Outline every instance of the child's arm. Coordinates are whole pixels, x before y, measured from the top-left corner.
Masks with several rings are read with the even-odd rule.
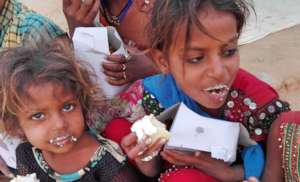
[[[268,138],[267,149],[267,156],[266,165],[262,181],[265,182],[270,182],[268,181],[277,182],[282,182],[284,181],[282,172],[281,163],[281,155],[279,149],[278,143],[278,139],[280,124],[280,118],[278,118],[272,125]]]
[[[146,139],[139,143],[137,143],[137,139],[136,134],[132,133],[124,137],[121,143],[122,147],[130,160],[133,161],[140,171],[145,175],[149,177],[153,177],[157,175],[158,175],[161,170],[162,165],[162,161],[160,157],[159,156],[159,152],[164,144],[167,142],[163,139],[157,141],[153,144],[149,144],[151,143],[150,138],[146,138]]]
[[[189,153],[185,152],[181,152],[173,150],[169,150],[165,149],[161,154],[164,159],[173,164],[178,165],[183,165],[192,166],[221,181],[227,182],[234,181],[243,181],[244,177],[244,171],[242,166],[238,165],[233,167],[223,161],[211,158],[210,154],[203,152]]]

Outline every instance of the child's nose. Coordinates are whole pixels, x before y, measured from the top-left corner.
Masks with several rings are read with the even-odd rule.
[[[67,127],[67,123],[64,117],[60,114],[55,114],[52,119],[54,120],[52,121],[54,124],[55,129],[62,129]]]
[[[208,73],[210,77],[213,77],[219,80],[220,78],[221,80],[224,76],[225,66],[220,57],[218,56],[216,56],[212,58],[210,62],[209,69]]]

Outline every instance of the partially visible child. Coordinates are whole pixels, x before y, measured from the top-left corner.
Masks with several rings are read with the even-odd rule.
[[[271,181],[274,182],[296,182],[300,181],[300,172],[298,167],[300,163],[299,159],[300,139],[300,111],[294,112],[289,112],[281,114],[279,118],[273,124],[268,138],[267,153],[266,167],[264,173],[262,181],[267,182]]]
[[[69,49],[62,46],[58,43],[52,43],[46,46],[35,49],[23,48],[21,47],[1,52],[0,65],[0,115],[8,134],[23,138],[25,142],[19,145],[17,149],[17,169],[19,175],[23,175],[35,173],[40,181],[82,181],[86,182],[99,181],[138,181],[135,170],[131,168],[123,154],[115,143],[98,135],[94,135],[87,130],[87,123],[95,121],[104,124],[106,114],[115,112],[110,110],[110,103],[95,86],[91,80],[90,72],[85,69],[84,65],[76,61]]]
[[[241,33],[248,11],[248,4],[242,0],[166,0],[155,2],[153,9],[151,28],[152,54],[154,60],[163,74],[150,77],[135,82],[128,91],[120,96],[131,104],[131,110],[128,119],[133,122],[145,115],[152,113],[157,115],[165,109],[179,102],[183,102],[192,110],[201,115],[242,123],[248,130],[252,139],[264,146],[270,125],[276,118],[278,114],[289,109],[288,104],[279,100],[278,95],[272,87],[239,69],[238,39]],[[244,146],[240,155],[243,161],[238,164],[230,165],[222,161],[211,158],[209,154],[202,152],[194,154],[165,149],[160,153],[163,158],[174,166],[160,176],[160,181],[241,181],[252,176],[259,178],[262,174],[264,166],[264,155],[260,144]],[[142,147],[137,142],[134,134],[129,134],[122,139],[122,146],[128,155],[136,161],[156,159],[154,150],[147,145]],[[112,123],[107,127],[115,127],[106,135],[111,137],[118,134],[117,124]]]

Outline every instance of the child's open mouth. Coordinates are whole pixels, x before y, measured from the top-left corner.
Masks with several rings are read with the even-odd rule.
[[[203,90],[206,92],[213,98],[217,100],[218,101],[224,101],[228,93],[229,89],[229,87],[227,85],[223,84],[219,84],[212,87],[209,87]]]
[[[56,137],[49,140],[49,144],[56,145],[54,146],[60,147],[64,147],[64,145],[70,142],[76,142],[77,140],[77,138],[71,135],[63,135]]]

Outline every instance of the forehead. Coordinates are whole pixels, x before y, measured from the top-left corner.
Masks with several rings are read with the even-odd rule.
[[[215,45],[220,45],[226,43],[236,37],[237,33],[237,22],[235,16],[231,13],[217,10],[211,6],[207,6],[207,7],[201,10],[198,15],[198,19],[204,29],[204,31],[199,28],[196,24],[190,25],[186,25],[191,27],[187,38],[187,30],[186,26],[178,25],[174,34],[173,39],[175,42],[177,48],[184,48],[186,42],[188,47],[192,44],[201,44],[201,46],[207,46],[212,43]],[[187,42],[185,40],[188,38]]]
[[[48,82],[44,83],[38,84],[32,84],[28,86],[28,88],[24,91],[26,91],[26,95],[23,95],[24,101],[28,103],[28,102],[37,104],[42,103],[46,100],[53,100],[62,101],[66,99],[70,99],[70,98],[74,97],[74,96],[73,92],[65,87],[64,87],[62,83]]]

